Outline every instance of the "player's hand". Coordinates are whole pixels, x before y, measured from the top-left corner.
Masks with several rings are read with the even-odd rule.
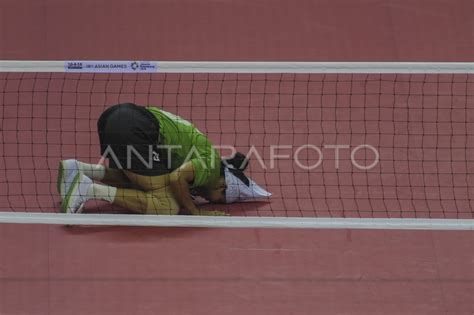
[[[198,215],[205,216],[228,216],[231,215],[227,213],[222,211],[212,210],[199,210],[199,211]]]

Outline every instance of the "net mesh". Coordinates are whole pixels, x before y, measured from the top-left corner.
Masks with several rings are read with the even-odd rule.
[[[474,75],[468,74],[87,74],[55,73],[0,73],[0,211],[31,212],[58,212],[60,199],[55,187],[58,165],[60,159],[75,158],[92,164],[100,160],[100,152],[96,126],[97,119],[106,108],[117,103],[128,102],[159,107],[191,121],[217,145],[231,145],[243,153],[252,152],[248,176],[274,194],[267,202],[254,202],[229,205],[209,205],[204,207],[229,211],[233,215],[246,216],[325,217],[367,217],[474,218]],[[110,210],[95,201],[86,205],[89,212],[101,212]]]

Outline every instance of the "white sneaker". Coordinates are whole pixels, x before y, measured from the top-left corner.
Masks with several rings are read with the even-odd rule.
[[[69,160],[64,160],[60,162],[58,171],[57,184],[57,188],[62,200],[65,198],[70,186],[78,172],[79,172],[77,160],[73,159],[67,159]]]
[[[80,172],[77,172],[73,180],[70,184],[69,189],[66,194],[66,196],[62,202],[61,207],[61,212],[66,213],[78,213],[82,212],[83,207],[86,202],[93,197],[88,195],[88,191],[93,182],[91,179]]]

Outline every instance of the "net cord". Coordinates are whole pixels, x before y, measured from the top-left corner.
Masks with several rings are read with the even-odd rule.
[[[467,74],[474,73],[474,62],[226,62],[204,61],[149,61],[157,65],[155,72],[160,73],[351,73],[355,74],[360,73],[366,74],[375,73],[379,74],[390,73],[433,73],[437,74],[448,73],[452,74],[457,73]],[[66,65],[68,61],[37,61],[15,60],[0,60],[0,72],[67,72]],[[115,61],[120,62],[131,63],[134,61]],[[101,73],[108,73],[105,68]],[[88,72],[86,70],[79,72]]]

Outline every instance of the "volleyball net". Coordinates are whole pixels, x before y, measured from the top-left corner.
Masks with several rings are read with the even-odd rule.
[[[324,63],[302,62],[215,62],[51,61],[0,61],[0,222],[187,226],[377,228],[451,228],[473,229],[474,205],[474,63]],[[273,195],[265,200],[232,204],[203,204],[202,208],[224,210],[232,216],[224,218],[175,216],[136,216],[95,201],[86,204],[87,214],[67,215],[59,214],[60,197],[55,186],[59,161],[73,158],[89,163],[97,163],[101,157],[96,125],[100,114],[111,105],[126,102],[157,107],[190,121],[211,140],[223,157],[237,151],[248,155],[250,162],[246,174]]]

